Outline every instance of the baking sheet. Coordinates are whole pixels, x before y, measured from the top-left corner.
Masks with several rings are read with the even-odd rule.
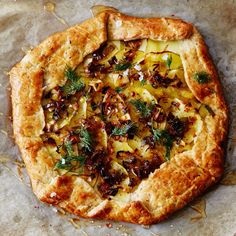
[[[97,235],[139,235],[167,235],[217,235],[221,236],[236,235],[236,185],[219,185],[215,187],[202,197],[200,202],[203,206],[206,201],[206,217],[198,217],[199,213],[188,206],[175,214],[167,221],[147,228],[124,223],[105,221],[77,220],[75,216],[65,215],[53,208],[39,202],[31,191],[26,173],[20,162],[19,152],[11,138],[11,123],[9,119],[9,82],[6,73],[13,65],[23,57],[24,51],[36,45],[46,37],[54,32],[61,31],[68,27],[59,20],[50,12],[44,10],[45,1],[21,0],[0,0],[0,113],[0,235],[7,235]],[[59,1],[54,0],[56,7],[55,12],[57,16],[62,18],[69,26],[91,17],[90,7],[96,4],[111,5],[128,14],[140,16],[175,16],[194,23],[205,37],[206,41],[210,48],[210,52],[218,68],[227,101],[229,105],[231,116],[229,139],[227,146],[226,170],[236,170],[236,92],[236,49],[235,45],[236,39],[236,4],[234,0],[177,1],[165,0],[156,1],[152,0],[133,1],[109,1],[63,0]]]

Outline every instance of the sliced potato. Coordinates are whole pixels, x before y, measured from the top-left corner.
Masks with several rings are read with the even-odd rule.
[[[133,153],[132,155],[144,160],[151,160],[154,155],[157,155],[164,159],[166,148],[162,143],[157,141],[153,144],[151,139],[154,131],[150,129],[151,125],[154,129],[167,130],[171,127],[166,118],[170,112],[179,119],[188,120],[191,124],[181,140],[173,137],[173,146],[171,149],[171,156],[191,149],[203,127],[204,118],[209,114],[205,106],[200,104],[186,85],[184,78],[184,72],[181,59],[178,54],[181,43],[169,41],[165,42],[148,39],[143,39],[137,51],[132,54],[130,51],[132,47],[126,45],[121,41],[114,41],[107,43],[114,45],[114,49],[110,51],[107,56],[97,62],[106,66],[109,73],[105,73],[98,70],[90,78],[85,69],[92,60],[92,55],[88,56],[85,61],[78,66],[76,71],[81,75],[83,81],[86,86],[85,91],[93,92],[87,98],[83,95],[79,101],[71,100],[71,105],[78,103],[78,109],[69,106],[67,117],[56,122],[57,128],[63,130],[67,131],[77,127],[85,120],[92,117],[99,119],[102,123],[101,127],[97,128],[94,139],[96,144],[94,151],[107,149],[113,151],[109,158],[113,158],[111,161],[111,169],[123,173],[126,177],[118,184],[119,190],[116,196],[110,196],[120,204],[127,201],[128,197],[127,192],[131,192],[129,174],[125,168],[120,164],[121,160],[115,155],[120,151]],[[150,117],[142,117],[140,112],[130,103],[131,99],[140,99],[148,104],[154,103],[162,107],[155,105],[150,112]],[[125,135],[115,136],[109,135],[115,127],[122,128],[130,121],[138,125],[138,131],[133,135]],[[118,61],[114,61],[114,63],[126,63],[125,57],[128,50],[131,55],[128,62],[132,64],[121,68],[117,72],[108,62],[114,55]],[[96,189],[96,185],[101,183],[102,177],[96,172],[97,178],[89,180],[89,177],[82,177],[86,180]],[[54,147],[49,147],[49,151],[56,160],[61,156],[56,152]],[[59,146],[63,141],[62,137],[54,139]],[[47,120],[54,122],[51,114],[46,114]],[[75,173],[68,173],[60,169],[61,174],[77,174]],[[43,104],[47,104],[51,99],[43,101]],[[55,95],[56,101],[59,95]],[[81,90],[78,98],[82,94]],[[146,82],[141,83],[142,79]]]
[[[137,64],[144,60],[145,58],[145,53],[142,51],[137,51],[135,56],[132,62],[135,64]]]
[[[168,45],[163,42],[159,41],[155,41],[151,39],[149,39],[147,40],[146,53],[153,52],[162,52],[166,47]]]
[[[138,51],[146,52],[147,44],[147,39],[143,39],[139,48],[138,47]]]
[[[157,103],[157,101],[155,97],[146,89],[143,87],[133,87],[132,91],[131,89],[130,92],[135,92],[138,96],[136,97],[140,97],[143,101],[150,103],[155,102],[153,103]]]
[[[113,144],[112,143],[115,153],[116,153],[120,151],[128,152],[132,152],[131,153],[135,151],[129,146],[130,145],[126,142],[114,141]]]
[[[200,116],[204,118],[209,115],[209,111],[207,109],[205,105],[201,105],[199,111]]]

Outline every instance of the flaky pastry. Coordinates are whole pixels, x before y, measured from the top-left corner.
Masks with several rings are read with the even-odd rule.
[[[31,180],[33,191],[41,201],[58,206],[74,214],[87,218],[98,218],[123,221],[140,224],[151,224],[159,222],[194,199],[219,180],[223,172],[224,154],[223,143],[226,137],[228,122],[228,112],[217,73],[202,37],[194,26],[179,19],[165,18],[139,18],[125,15],[112,8],[100,8],[93,18],[49,37],[25,55],[23,59],[10,70],[10,80],[12,91],[13,123],[14,135]]]

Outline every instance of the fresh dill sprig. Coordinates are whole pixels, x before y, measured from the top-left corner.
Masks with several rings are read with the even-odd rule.
[[[67,170],[73,167],[73,166],[72,162],[76,162],[79,163],[80,167],[84,166],[86,158],[87,157],[81,156],[63,156],[62,159],[57,162],[54,168],[57,169],[65,169]]]
[[[206,108],[210,115],[215,116],[215,114],[211,107],[209,105],[205,104],[205,108]]]
[[[145,102],[140,99],[135,99],[137,100],[132,100],[130,101],[132,105],[136,106],[135,107],[140,113],[143,118],[146,118],[150,116],[152,111],[154,107],[153,104],[149,104],[149,105],[145,103]]]
[[[69,67],[67,67],[65,71],[65,75],[67,79],[67,80],[66,84],[62,87],[62,90],[67,94],[65,95],[70,95],[74,94],[84,88],[84,84],[81,80],[81,77],[77,75],[77,73]]]
[[[172,61],[172,56],[168,54],[168,56],[166,61],[166,65],[170,70],[170,68]]]
[[[76,74],[75,69],[74,71],[71,67],[67,67],[65,71],[65,75],[67,78],[68,79],[71,81],[74,81],[75,82],[79,80],[81,78]]]
[[[131,123],[126,124],[122,127],[114,127],[111,134],[113,136],[123,136],[129,133],[132,133],[133,134],[137,132],[137,127],[133,122],[129,122]]]
[[[80,167],[82,167],[84,165],[86,157],[82,156],[75,156],[74,153],[72,143],[71,141],[65,141],[64,143],[64,147],[66,151],[66,153],[63,157],[62,155],[62,159],[57,162],[54,168],[55,169],[64,169],[68,170],[72,168],[73,166],[73,162],[75,162],[79,163]]]
[[[148,81],[144,79],[143,79],[140,81],[140,82],[143,87],[146,83]]]
[[[115,90],[118,94],[122,92],[123,88],[119,87],[116,87]]]
[[[70,141],[66,141],[64,144],[65,148],[67,152],[68,157],[69,156],[72,156],[73,155],[73,151],[72,142]]]
[[[85,151],[90,152],[92,151],[92,147],[93,141],[91,133],[85,128],[82,128],[76,131],[76,133],[78,133],[80,137],[80,143],[83,149],[84,147]]]
[[[211,79],[210,75],[206,72],[204,71],[200,71],[202,72],[196,72],[193,76],[193,77],[197,82],[201,84],[208,83]]]
[[[129,62],[125,62],[121,61],[119,64],[116,64],[114,70],[117,71],[123,71],[131,67],[133,65]]]
[[[167,130],[154,129],[152,128],[153,135],[154,141],[154,142],[158,142],[162,145],[164,145],[166,149],[165,158],[166,160],[170,160],[170,152],[173,144],[173,140],[174,141],[172,137]]]

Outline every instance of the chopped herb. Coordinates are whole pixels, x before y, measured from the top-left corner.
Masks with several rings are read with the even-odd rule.
[[[104,109],[105,111],[105,103],[101,103],[100,105],[100,109],[101,111],[100,116],[101,120],[106,121],[106,115],[103,113],[105,113]]]
[[[71,69],[73,68],[67,67],[65,71],[65,75],[67,78],[68,79],[71,81],[75,81],[75,82],[79,79],[80,79],[78,75],[76,74],[75,70]]]
[[[142,86],[146,84],[147,81],[144,79],[143,78],[140,82]]]
[[[123,89],[123,88],[120,87],[116,87],[115,90],[117,93],[121,93]]]
[[[90,97],[90,91],[87,91],[84,95],[84,96],[87,101]]]
[[[172,56],[168,54],[168,56],[166,61],[166,65],[169,69],[170,68],[172,61]]]
[[[133,65],[129,62],[120,62],[120,63],[115,65],[115,71],[123,71],[131,67]]]
[[[72,161],[73,162],[78,162],[81,168],[84,164],[86,159],[86,157],[82,156],[63,156],[61,160],[57,162],[54,168],[57,169],[67,169],[67,170],[71,168],[72,167],[73,167]]]
[[[133,123],[131,122],[127,124],[122,127],[114,127],[111,134],[113,136],[123,136],[129,133],[132,133],[133,134],[137,132],[137,126]]]
[[[66,150],[66,155],[62,156],[62,159],[56,163],[54,169],[65,169],[67,170],[73,167],[73,163],[71,162],[79,162],[81,168],[84,165],[85,161],[86,158],[83,156],[75,156],[73,150],[72,142],[71,141],[67,141],[63,143]]]
[[[173,139],[172,137],[167,130],[163,130],[155,129],[152,128],[153,135],[154,141],[154,142],[158,142],[163,145],[164,145],[166,149],[165,158],[166,160],[170,160],[170,151],[173,144]]]
[[[86,150],[84,151],[91,152],[92,150],[92,142],[93,142],[91,134],[86,128],[82,128],[76,132],[79,134],[80,138],[80,142],[81,146]]]
[[[79,91],[83,88],[84,88],[84,83],[80,80],[80,76],[77,75],[75,71],[76,70],[73,70],[69,67],[68,67],[65,72],[65,75],[67,79],[67,83],[62,87],[62,89],[66,94],[67,95],[71,95]]]
[[[56,148],[56,152],[60,154],[60,148],[64,145],[60,144],[62,145],[57,145]]]
[[[100,114],[100,117],[102,121],[106,121],[106,116],[104,114]]]
[[[211,79],[210,75],[206,72],[202,71],[203,72],[196,72],[193,77],[197,82],[201,84],[208,83]]]
[[[210,106],[205,104],[205,107],[210,114],[210,115],[214,116],[215,114],[211,107]]]
[[[66,141],[64,144],[66,150],[68,154],[68,156],[72,156],[73,155],[73,151],[72,142],[70,141]]]
[[[152,105],[154,104],[147,105],[146,102],[143,101],[139,99],[135,100],[132,100],[130,101],[132,105],[134,105],[136,109],[140,112],[142,117],[145,118],[149,117],[150,116],[154,106]]]

